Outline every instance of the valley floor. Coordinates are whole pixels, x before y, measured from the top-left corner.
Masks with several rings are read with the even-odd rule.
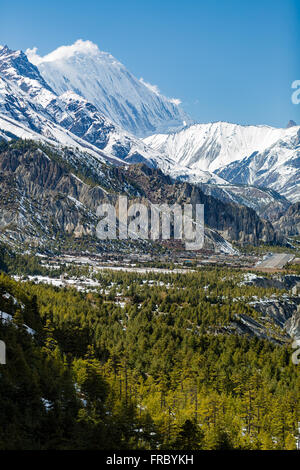
[[[3,257],[2,266],[10,275],[0,273],[0,337],[7,345],[7,364],[3,365],[0,386],[0,449],[193,449],[299,449],[300,396],[299,367],[293,360],[292,340],[300,337],[300,298],[298,288],[300,276],[294,273],[274,274],[247,272],[238,268],[208,264],[204,266],[194,260],[186,266],[169,268],[151,265],[146,257],[143,268],[140,262],[110,260],[106,264],[92,256],[63,255],[52,259],[44,256],[28,257]]]

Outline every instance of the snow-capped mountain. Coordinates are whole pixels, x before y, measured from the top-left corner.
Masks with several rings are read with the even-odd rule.
[[[229,200],[253,207],[260,215],[272,214],[269,206],[278,206],[278,197],[273,193],[259,192],[252,186],[266,186],[284,195],[293,202],[299,200],[299,126],[292,125],[285,129],[278,129],[267,126],[243,126],[221,122],[193,125],[171,134],[157,134],[142,140],[125,131],[101,113],[96,105],[83,97],[80,90],[65,89],[55,90],[41,74],[36,65],[29,61],[27,55],[20,51],[12,51],[7,46],[0,47],[0,137],[9,139],[15,136],[37,140],[60,147],[78,148],[81,155],[88,155],[101,161],[116,164],[146,163],[150,167],[157,167],[174,179],[208,185],[202,190],[208,194],[214,194],[222,200]],[[92,54],[96,56],[96,63],[103,54],[92,43],[79,41],[75,45],[60,49],[49,55],[53,58],[48,62],[57,62],[59,56],[63,62],[70,60],[73,68],[78,61],[80,65],[84,56],[90,65]],[[121,77],[119,86],[117,80],[111,83],[111,93],[119,92],[124,84]],[[280,201],[280,207],[285,207],[287,201]],[[82,71],[82,78],[88,75]],[[110,56],[108,62],[112,61]]]
[[[216,123],[196,124],[191,126],[176,133],[153,135],[143,140],[157,150],[169,155],[179,164],[191,168],[200,168],[203,170],[214,171],[237,160],[241,160],[245,157],[249,156],[255,151],[260,152],[271,146],[280,139],[286,136],[295,134],[297,130],[296,126],[288,129],[280,129],[267,126],[245,126],[223,122],[214,122]]]
[[[141,140],[127,133],[112,122],[99,112],[95,106],[82,97],[71,91],[67,91],[60,96],[57,95],[41,76],[36,66],[29,62],[26,55],[21,51],[13,51],[6,47],[0,47],[0,111],[2,135],[9,133],[18,137],[26,136],[39,141],[43,136],[49,142],[72,147],[79,147],[81,151],[86,151],[99,156],[102,160],[111,161],[115,164],[145,162],[150,166],[169,167],[171,163],[168,158],[161,158],[158,152],[154,151]]]
[[[35,49],[25,51],[30,61],[37,66],[42,76],[55,92],[59,95],[71,90],[93,104],[102,114],[127,131],[137,136],[142,137],[159,132],[168,132],[179,129],[192,122],[190,118],[179,108],[179,100],[166,98],[158,91],[157,87],[150,85],[142,79],[138,80],[118,61],[110,54],[99,50],[98,46],[89,41],[78,40],[73,45],[60,47],[47,55],[43,57],[38,56]]]
[[[288,128],[294,130],[293,134],[288,133],[268,148],[260,152],[253,152],[250,156],[245,158],[241,161],[234,162],[223,167],[215,172],[232,183],[243,184],[250,184],[274,189],[291,201],[294,202],[300,201],[300,126]]]
[[[269,207],[278,196],[253,189],[234,187],[228,183],[222,174],[215,174],[219,168],[239,158],[244,161],[243,157],[256,149],[262,150],[268,145],[276,146],[280,142],[285,153],[285,146],[296,148],[298,144],[293,138],[298,128],[291,128],[286,131],[258,126],[249,136],[243,127],[231,125],[234,129],[230,131],[228,123],[193,126],[175,134],[155,136],[142,140],[125,131],[101,113],[97,105],[84,97],[80,89],[74,90],[72,86],[59,90],[44,78],[35,64],[29,61],[27,55],[20,51],[13,51],[5,46],[0,48],[0,140],[10,140],[15,137],[40,141],[45,145],[20,144],[31,148],[26,154],[24,170],[30,165],[33,179],[39,171],[43,183],[44,164],[47,158],[56,162],[61,169],[55,166],[55,170],[70,173],[72,181],[68,199],[76,198],[71,190],[75,176],[94,182],[90,189],[94,195],[93,184],[97,184],[96,192],[101,190],[101,197],[113,189],[117,192],[127,187],[125,172],[130,175],[134,190],[139,168],[144,167],[141,176],[141,189],[146,175],[148,179],[148,197],[165,196],[161,184],[167,185],[169,197],[173,200],[175,192],[180,189],[179,196],[186,200],[187,192],[192,196],[197,194],[205,199],[210,217],[207,225],[221,231],[225,237],[235,240],[257,242],[259,238],[268,241],[276,239],[271,223],[259,220],[260,198],[264,199],[262,214],[269,216]],[[205,127],[201,150],[197,147],[196,158],[193,150],[198,142],[196,138],[190,142],[186,137],[190,130]],[[183,136],[178,152],[173,152],[172,146],[160,148],[164,140],[176,141],[178,135]],[[120,89],[117,82],[111,82],[111,93],[121,90],[123,81],[120,77]],[[277,206],[283,212],[289,201],[280,200]],[[9,159],[9,166],[13,174],[15,170],[14,160]],[[14,156],[18,155],[17,143],[12,142]],[[188,182],[201,183],[204,188],[192,186]],[[154,185],[154,175],[159,175],[156,191]],[[64,217],[70,206],[66,206],[60,213]],[[133,163],[145,163],[140,166],[126,165]],[[82,78],[87,76],[88,69],[82,72]],[[283,142],[288,135],[292,141]],[[185,152],[183,159],[179,155],[181,151]],[[22,165],[21,178],[25,179]],[[39,161],[41,152],[46,155]],[[74,54],[70,54],[74,66]],[[24,214],[23,222],[28,223]],[[79,222],[74,219],[72,226]],[[3,168],[6,172],[6,159]],[[82,54],[78,56],[81,64]],[[159,97],[158,101],[167,99]],[[235,203],[250,207],[246,208]],[[203,156],[204,148],[207,153]]]
[[[189,168],[190,181],[197,182],[197,170],[214,172],[229,182],[235,183],[269,187],[284,195],[292,201],[298,200],[300,196],[299,183],[300,179],[299,162],[300,153],[299,144],[299,125],[280,129],[267,126],[244,126],[223,122],[200,124],[193,125],[176,133],[153,135],[143,140],[154,149],[174,159],[179,166]],[[175,168],[174,173],[178,173]]]

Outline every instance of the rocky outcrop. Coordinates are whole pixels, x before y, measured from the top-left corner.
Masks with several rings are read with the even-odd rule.
[[[83,96],[69,90],[59,96],[54,91],[45,81],[40,74],[36,66],[29,62],[26,55],[20,51],[12,51],[7,46],[0,48],[0,121],[0,131],[9,138],[9,133],[13,130],[14,135],[20,137],[27,136],[29,131],[32,138],[50,139],[59,144],[68,142],[70,145],[76,142],[78,147],[82,146],[91,153],[100,155],[103,161],[114,161],[117,165],[123,162],[132,163],[145,160],[150,166],[160,162],[159,156],[142,141],[127,133],[117,125],[112,122],[91,103],[84,99]],[[25,125],[25,129],[20,129],[19,124]]]
[[[275,228],[281,232],[288,236],[293,236],[300,235],[300,202],[296,202],[296,203],[290,206],[289,208],[277,221],[273,222]]]
[[[292,338],[295,336],[300,338],[300,308],[299,310],[300,302],[300,297],[295,297],[291,296],[286,298],[262,300],[251,302],[251,306],[260,313],[261,321],[270,320],[281,329],[285,331]]]
[[[265,298],[249,302],[249,305],[259,313],[258,320],[248,319],[242,314],[234,324],[237,331],[242,334],[249,334],[282,342],[290,341],[293,338],[300,338],[300,296],[292,295],[292,288],[300,282],[300,276],[296,275],[272,275],[272,277],[257,276],[253,275],[250,279],[242,282],[243,285],[253,285],[263,288],[274,288],[286,291],[282,296]],[[274,331],[274,324],[279,330]]]
[[[185,183],[173,182],[169,176],[165,176],[159,169],[153,169],[149,168],[145,165],[136,165],[126,168],[126,174],[131,182],[138,186],[144,195],[153,203],[161,203],[166,202],[170,204],[177,202],[180,204],[186,203],[199,204],[204,204],[205,209],[204,212],[205,224],[221,233],[224,238],[230,241],[236,241],[242,244],[250,243],[255,245],[260,242],[273,243],[281,239],[275,232],[270,222],[260,219],[254,210],[250,208],[232,203],[221,201],[211,196],[204,194],[202,190],[198,187],[189,183]],[[119,171],[124,172],[121,168]]]
[[[287,124],[286,128],[288,128],[292,127],[297,126],[297,123],[293,120],[289,120],[288,124]]]
[[[283,332],[285,331],[276,332],[269,326],[266,325],[264,321],[260,320],[258,321],[247,315],[243,314],[236,318],[236,320],[232,322],[229,328],[232,333],[236,333],[240,335],[246,335],[255,336],[261,339],[265,339],[277,343],[284,343],[288,341],[288,336]]]
[[[290,290],[300,282],[300,276],[291,274],[289,275],[282,275],[278,274],[271,277],[271,278],[260,276],[253,275],[250,280],[243,281],[243,284],[247,285],[254,285],[258,287],[267,288],[272,288]]]
[[[177,183],[160,171],[142,164],[125,167],[116,167],[105,165],[79,154],[67,150],[58,154],[53,149],[33,143],[19,141],[18,143],[4,144],[0,157],[0,194],[1,198],[0,211],[0,227],[3,232],[25,242],[33,237],[46,239],[59,237],[59,234],[70,234],[78,238],[88,235],[93,235],[97,224],[96,209],[100,203],[109,201],[115,204],[119,194],[126,194],[128,197],[153,203],[181,204],[188,203],[205,205],[205,215],[206,233],[210,248],[217,245],[226,244],[225,240],[256,244],[260,241],[272,243],[277,239],[272,225],[258,217],[254,210],[232,203],[225,203],[203,193],[199,188],[188,183]]]
[[[285,295],[285,298],[272,298],[256,300],[248,303],[252,308],[258,312],[257,318],[244,314],[235,315],[235,319],[231,321],[229,325],[222,327],[219,333],[235,334],[253,336],[279,344],[290,343],[295,339],[300,339],[300,297],[289,296]]]
[[[95,211],[100,200],[105,200],[107,194],[99,187],[89,186],[58,163],[50,158],[40,149],[12,149],[1,153],[0,164],[0,198],[1,202],[0,215],[0,225],[2,232],[14,233],[20,241],[26,241],[33,238],[46,239],[50,237],[55,237],[57,233],[71,233],[78,237],[93,232],[96,221]]]
[[[238,185],[222,185],[198,183],[199,186],[203,192],[225,202],[234,202],[240,205],[244,205],[255,210],[260,217],[270,221],[273,225],[273,221],[277,221],[279,217],[286,213],[291,204],[285,197],[273,190],[265,188],[259,188],[254,186]]]

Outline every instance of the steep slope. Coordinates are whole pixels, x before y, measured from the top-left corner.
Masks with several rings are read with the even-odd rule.
[[[121,164],[144,163],[153,168],[159,168],[176,180],[201,184],[204,192],[225,201],[230,201],[245,205],[257,211],[259,215],[274,220],[273,214],[284,212],[290,204],[271,190],[252,187],[256,185],[270,187],[274,190],[278,190],[293,201],[299,197],[298,173],[299,135],[299,127],[293,126],[286,129],[276,129],[265,126],[241,126],[225,123],[217,123],[192,126],[174,134],[167,135],[163,134],[150,137],[143,141],[127,133],[100,113],[96,106],[73,91],[67,91],[58,96],[41,75],[37,67],[28,61],[27,56],[21,51],[13,51],[6,46],[0,48],[0,137],[7,139],[14,137],[35,139],[60,146],[76,148],[90,160],[89,154],[103,162],[110,162],[117,165]],[[64,50],[63,56],[77,57],[78,51],[77,47]],[[252,149],[261,149],[273,142],[273,144],[261,153]],[[80,44],[80,55],[87,44]],[[249,158],[242,155],[247,152],[253,152]],[[91,47],[97,57],[101,54]]]
[[[51,245],[57,247],[68,237],[77,238],[90,237],[85,243],[86,250],[89,246],[114,246],[111,241],[98,243],[95,233],[95,228],[97,224],[96,209],[100,203],[109,202],[116,203],[119,194],[126,194],[129,198],[146,203],[201,203],[205,205],[205,222],[207,226],[206,235],[210,248],[217,247],[228,251],[232,250],[228,241],[257,244],[259,240],[271,243],[276,240],[276,235],[271,224],[260,219],[253,210],[231,203],[221,202],[210,196],[205,196],[200,189],[187,183],[175,183],[160,171],[142,164],[125,167],[111,167],[100,162],[95,157],[93,166],[75,151],[65,149],[58,152],[54,147],[21,141],[5,143],[0,146],[0,216],[1,240],[13,243],[33,243],[43,247]]]
[[[195,204],[204,204],[204,220],[206,225],[211,228],[218,231],[224,238],[230,241],[236,241],[243,244],[251,243],[256,244],[260,241],[267,242],[275,242],[277,237],[271,224],[259,218],[253,209],[230,202],[224,202],[203,193],[199,187],[186,182],[174,182],[170,177],[165,175],[158,169],[152,169],[143,165],[128,166],[125,170],[121,168],[117,171],[124,171],[131,182],[139,186],[141,194],[153,203],[162,203],[166,202],[170,204],[176,202],[180,204],[188,203]]]
[[[13,51],[6,46],[0,48],[0,111],[2,135],[14,135],[23,138],[39,139],[38,134],[63,145],[84,147],[93,153],[98,153],[103,157],[118,164],[120,159],[126,163],[134,163],[143,162],[150,166],[161,168],[164,172],[185,180],[209,183],[226,184],[226,181],[210,172],[198,169],[194,170],[178,165],[166,155],[162,155],[151,148],[141,140],[127,133],[100,113],[94,105],[81,96],[69,90],[58,96],[44,80],[36,66],[29,62],[26,55],[21,51]],[[12,122],[12,118],[24,127],[19,128],[18,124]],[[76,137],[78,137],[92,145],[87,145]],[[110,83],[112,93],[114,84]],[[94,147],[102,151],[100,153]],[[62,128],[67,129],[66,133]]]
[[[70,90],[75,92],[94,104],[101,113],[124,129],[140,137],[152,134],[156,132],[166,132],[181,128],[186,124],[191,123],[191,119],[180,109],[176,100],[166,98],[158,92],[156,87],[151,86],[142,80],[137,79],[119,62],[110,54],[99,50],[98,46],[89,41],[78,40],[72,46],[63,46],[43,57],[39,57],[36,53],[36,49],[26,51],[29,60],[38,67],[41,74],[47,82],[58,95]]]
[[[87,236],[94,233],[97,222],[96,209],[100,202],[107,202],[114,192],[122,192],[125,184],[113,177],[113,169],[89,154],[88,158],[76,151],[66,148],[59,150],[55,147],[30,141],[20,141],[0,144],[0,238],[20,246],[24,243],[32,243],[45,248],[51,244],[57,248],[69,234],[74,238]],[[126,188],[128,194],[136,194],[136,190],[127,183]],[[94,236],[93,243],[98,241]]]
[[[70,132],[55,124],[51,121],[46,119],[40,120],[40,115],[33,114],[31,117],[32,126],[24,125],[22,121],[13,119],[0,113],[0,136],[2,140],[8,140],[19,138],[24,139],[28,139],[49,144],[54,145],[59,149],[67,146],[69,148],[77,149],[79,154],[83,154],[88,158],[96,158],[102,162],[113,162],[116,164],[122,164],[123,162],[115,158],[111,158],[103,152],[98,149],[87,142],[79,138]],[[32,130],[35,129],[34,120],[36,117],[39,127],[42,123],[42,129]]]
[[[270,188],[277,191],[293,202],[300,201],[300,130],[299,126],[293,126],[287,130],[293,130],[294,132],[280,139],[262,152],[255,152],[250,155],[239,162],[234,162],[224,167],[217,170],[216,173],[231,182],[241,184],[253,184]]]
[[[232,202],[249,207],[255,210],[259,216],[272,222],[277,221],[280,216],[286,213],[291,204],[286,198],[273,190],[265,188],[259,188],[254,186],[226,184],[197,183],[198,185],[205,194],[214,196],[216,198],[226,202]]]
[[[35,66],[28,61],[27,56],[20,51],[12,51],[7,46],[0,48],[0,114],[3,118],[1,127],[3,131],[9,130],[3,122],[7,116],[34,132],[64,145],[78,145],[102,156],[102,157],[120,164],[122,160],[131,163],[147,161],[149,165],[156,166],[159,162],[162,167],[169,164],[168,159],[164,159],[140,140],[128,134],[114,124],[98,111],[94,105],[75,93],[69,91],[60,96],[55,93],[44,80]],[[17,136],[24,137],[17,132]],[[35,138],[33,133],[30,138]]]
[[[243,126],[221,122],[205,124],[197,124],[176,133],[155,135],[146,138],[145,142],[154,149],[172,158],[181,166],[188,167],[191,173],[200,169],[214,172],[229,182],[236,184],[242,184],[260,186],[271,188],[293,201],[299,199],[299,154],[299,126],[293,126],[286,129],[279,129],[266,126]],[[192,181],[197,182],[194,176]]]
[[[274,221],[274,227],[282,233],[289,236],[293,236],[300,235],[300,202],[297,202],[289,207],[286,213],[282,214],[277,221]]]
[[[205,170],[214,171],[232,162],[239,161],[255,152],[260,152],[266,149],[282,138],[295,135],[300,126],[283,130],[266,126],[244,126],[223,122],[216,122],[205,124],[195,124],[174,134],[161,134],[148,137],[144,141],[154,148],[168,155],[181,165],[191,168],[198,168]]]

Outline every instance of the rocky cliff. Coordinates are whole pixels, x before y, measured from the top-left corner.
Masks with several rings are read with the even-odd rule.
[[[175,183],[159,170],[150,168],[143,164],[126,167],[113,167],[89,158],[85,164],[84,155],[64,149],[59,153],[53,148],[31,142],[18,141],[3,144],[0,153],[0,225],[3,237],[27,241],[34,239],[38,242],[57,239],[64,234],[80,237],[87,235],[94,236],[96,221],[96,208],[101,202],[110,201],[115,204],[118,194],[125,194],[131,198],[147,199],[151,203],[199,203],[205,205],[205,225],[214,232],[214,238],[253,244],[263,241],[269,243],[276,241],[277,237],[271,224],[259,218],[254,210],[232,203],[225,203],[203,193],[199,188],[188,183]]]

